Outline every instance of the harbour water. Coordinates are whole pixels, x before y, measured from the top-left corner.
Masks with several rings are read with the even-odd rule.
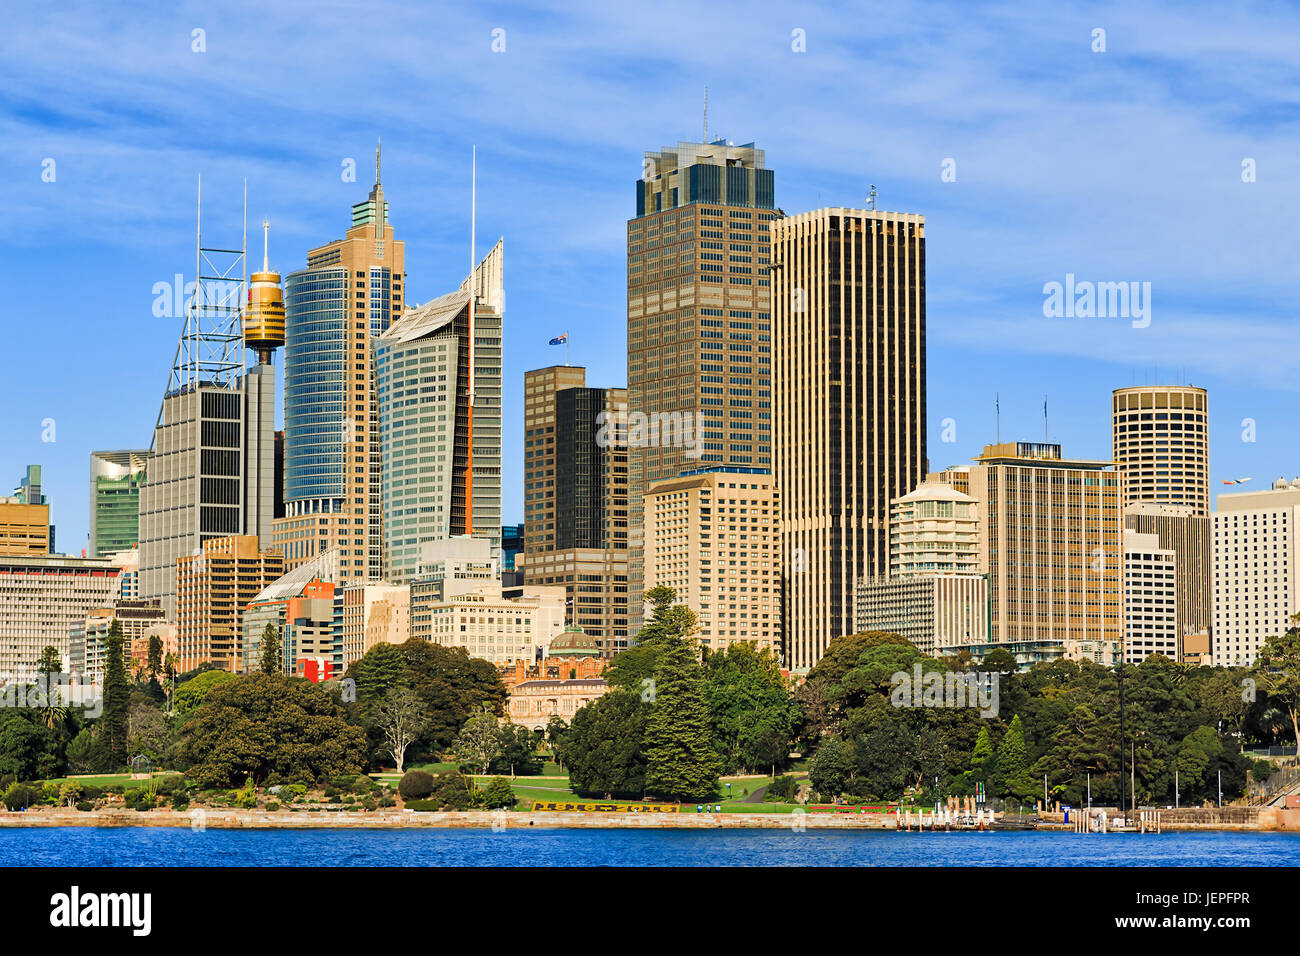
[[[255,830],[69,827],[0,830],[0,866],[332,866],[926,866],[1300,866],[1300,833],[1186,832],[1142,836],[1135,834],[1084,835],[1060,832],[965,832],[909,833],[851,830],[761,830],[507,829],[502,831],[446,829],[394,830]]]

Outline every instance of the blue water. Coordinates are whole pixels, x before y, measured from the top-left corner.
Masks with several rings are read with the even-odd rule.
[[[135,828],[0,829],[0,866],[557,866],[728,866],[732,865],[839,866],[1091,866],[1191,866],[1300,866],[1300,833],[1194,833],[1081,835],[1062,832],[948,832],[927,834],[874,831],[695,830],[590,830],[568,829],[508,830],[206,830]]]

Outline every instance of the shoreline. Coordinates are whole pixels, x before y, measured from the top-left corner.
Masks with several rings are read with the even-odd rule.
[[[412,812],[398,811],[336,812],[213,810],[152,810],[143,813],[131,810],[107,809],[83,812],[74,810],[0,811],[0,828],[40,828],[85,827],[116,829],[135,827],[192,829],[346,829],[350,830],[445,829],[702,829],[867,830],[905,833],[914,831],[898,828],[892,815],[806,814],[797,817],[784,813],[646,813],[579,811],[464,811]],[[1300,832],[1300,815],[1262,809],[1253,819],[1164,819],[1163,830],[1170,832]],[[1021,832],[1074,833],[1074,826],[1049,819]],[[980,831],[969,828],[940,829],[934,832],[1017,832],[1009,830]]]

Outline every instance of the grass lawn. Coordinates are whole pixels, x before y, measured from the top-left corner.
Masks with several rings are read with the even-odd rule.
[[[120,785],[127,788],[147,786],[151,781],[155,781],[168,776],[178,775],[177,771],[167,771],[153,774],[151,779],[133,780],[130,774],[105,774],[75,775],[67,777],[51,778],[45,781],[49,783],[60,784],[71,781],[82,784],[101,788],[114,785]]]

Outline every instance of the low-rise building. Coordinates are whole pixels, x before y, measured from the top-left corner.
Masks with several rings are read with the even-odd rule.
[[[0,679],[22,679],[33,673],[45,647],[54,646],[66,665],[70,664],[71,637],[74,626],[83,625],[91,610],[111,605],[118,588],[119,569],[106,559],[79,558],[51,555],[0,556]]]
[[[553,718],[558,717],[567,724],[572,722],[574,714],[582,707],[597,699],[608,691],[608,683],[602,678],[581,678],[577,679],[529,679],[514,685],[507,701],[507,713],[510,721],[533,730],[544,730]]]

